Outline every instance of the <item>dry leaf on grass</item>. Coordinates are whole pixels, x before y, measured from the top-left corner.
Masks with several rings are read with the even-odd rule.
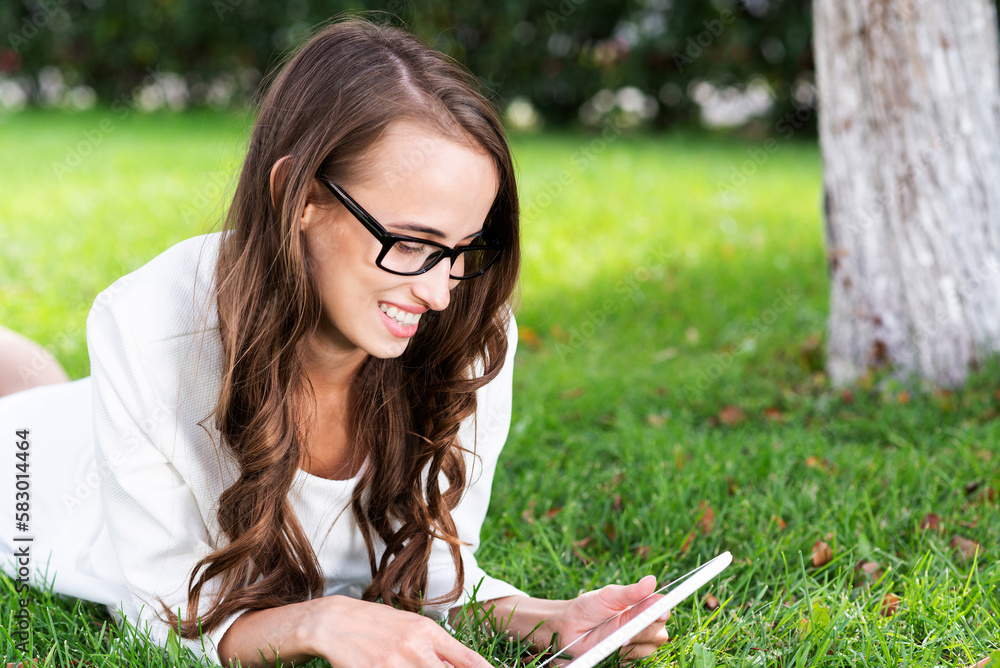
[[[939,516],[934,513],[927,513],[922,519],[919,525],[920,530],[933,529],[931,530],[938,529],[941,521]]]
[[[736,406],[726,406],[719,412],[718,417],[720,422],[728,426],[734,426],[746,420],[746,416],[743,410]]]
[[[586,563],[589,564],[593,563],[593,559],[586,555],[583,551],[592,540],[592,536],[588,536],[580,540],[572,542],[572,551],[577,558]]]
[[[735,479],[731,476],[727,476],[727,492],[729,496],[734,496],[739,489],[739,485]]]
[[[959,557],[964,560],[970,560],[976,557],[977,554],[981,554],[985,551],[982,545],[975,541],[959,536],[955,536],[952,540],[950,546],[955,549]]]
[[[535,524],[534,511],[536,503],[534,499],[530,499],[527,507],[522,513],[522,519],[529,524]]]
[[[707,534],[711,532],[714,526],[715,518],[715,514],[711,506],[704,501],[700,501],[698,507],[702,514],[698,521],[698,524],[703,534]]]
[[[884,617],[889,617],[896,613],[900,604],[900,599],[895,595],[891,593],[887,593],[882,599],[880,609],[880,614]]]
[[[811,558],[813,566],[818,568],[824,566],[832,560],[833,552],[830,546],[825,541],[817,541],[813,547]]]
[[[617,535],[615,527],[610,523],[606,523],[604,527],[603,532],[610,542],[614,541]]]
[[[541,340],[537,332],[533,329],[527,326],[519,325],[518,328],[518,341],[531,347],[536,348],[540,346]]]
[[[884,575],[880,565],[876,562],[868,561],[862,561],[856,564],[853,583],[854,586],[868,586],[874,582],[876,582]]]
[[[765,409],[764,413],[764,417],[770,420],[780,422],[784,420],[785,416],[783,412],[776,407],[772,406]]]
[[[820,458],[816,456],[810,456],[805,461],[806,468],[815,468],[826,472],[830,472],[834,470],[833,464],[825,458]]]
[[[646,416],[646,420],[648,425],[654,428],[659,428],[666,424],[667,420],[663,415],[659,414],[652,413]]]
[[[712,611],[716,610],[719,606],[719,600],[714,595],[710,594],[705,598],[704,605],[707,610]]]

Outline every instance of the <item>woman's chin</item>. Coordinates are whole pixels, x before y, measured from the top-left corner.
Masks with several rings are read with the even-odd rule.
[[[380,342],[375,345],[368,346],[364,349],[373,357],[384,359],[389,359],[398,357],[404,353],[409,343],[409,339],[397,339],[393,341]]]

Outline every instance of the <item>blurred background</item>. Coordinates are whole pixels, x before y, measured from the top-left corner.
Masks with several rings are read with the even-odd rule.
[[[14,110],[29,106],[87,109],[101,102],[131,103],[143,110],[238,107],[246,102],[263,75],[315,25],[341,12],[365,9],[387,12],[398,17],[431,44],[466,64],[496,96],[515,128],[597,126],[610,114],[629,126],[729,126],[749,124],[753,132],[769,132],[776,121],[815,101],[808,0],[502,0],[490,2],[390,0],[359,3],[333,0],[328,2],[244,0],[17,0],[0,4],[0,81],[0,109]],[[815,131],[811,113],[795,127]]]

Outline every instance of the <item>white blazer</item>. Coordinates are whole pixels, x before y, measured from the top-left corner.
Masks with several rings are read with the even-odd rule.
[[[16,579],[15,552],[30,544],[30,583],[43,588],[46,577],[55,592],[105,604],[119,623],[125,621],[149,633],[152,643],[164,645],[169,627],[157,618],[159,596],[176,612],[186,614],[188,581],[194,564],[225,542],[217,521],[218,497],[238,478],[238,467],[221,442],[210,416],[219,392],[222,358],[214,291],[214,270],[222,232],[183,240],[137,270],[121,278],[97,296],[86,323],[92,376],[72,382],[37,388],[0,398],[0,441],[13,445],[15,430],[29,429],[30,495],[30,528],[17,536],[33,540],[14,542],[14,471],[0,477],[0,547],[0,567]],[[467,458],[468,489],[453,515],[461,539],[472,546],[463,548],[465,602],[478,585],[477,599],[486,600],[524,593],[508,583],[489,577],[477,564],[475,553],[488,504],[495,467],[510,426],[513,364],[518,332],[511,313],[508,354],[500,375],[477,392],[478,411],[461,424],[459,440],[477,456]],[[289,500],[320,561],[326,580],[325,595],[344,594],[358,599],[371,579],[364,543],[350,507],[351,493],[359,478],[332,481],[297,470]],[[442,595],[454,585],[455,572],[447,546],[435,540],[429,567],[427,599]],[[201,640],[181,640],[196,653],[220,665],[217,648],[222,636],[243,611],[237,611]],[[199,614],[207,613],[219,583],[215,578],[202,589]],[[7,444],[5,461],[13,463],[16,450]],[[446,610],[427,610],[440,619]]]

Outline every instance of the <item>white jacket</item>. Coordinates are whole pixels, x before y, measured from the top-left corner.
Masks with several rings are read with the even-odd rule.
[[[32,583],[40,586],[46,560],[50,559],[48,577],[56,592],[103,603],[141,629],[148,628],[152,642],[164,645],[169,627],[157,618],[157,596],[186,615],[188,582],[194,564],[225,542],[217,521],[218,497],[238,478],[238,468],[225,448],[210,416],[219,392],[222,356],[214,294],[214,269],[222,232],[184,240],[98,294],[86,324],[92,377],[59,385],[42,387],[0,398],[0,434],[8,444],[15,429],[30,429],[32,485]],[[461,425],[458,439],[478,456],[467,460],[468,490],[453,514],[460,537],[472,547],[462,548],[465,572],[465,602],[477,584],[479,601],[524,593],[488,575],[478,566],[474,554],[489,501],[494,469],[509,428],[516,325],[511,315],[508,354],[502,372],[478,393],[478,411]],[[356,480],[328,480],[298,470],[288,497],[318,557],[326,579],[325,595],[342,594],[358,598],[371,579],[364,543],[349,504]],[[434,542],[429,569],[427,598],[435,598],[451,589],[456,575],[449,552],[439,540]],[[243,611],[237,611],[200,641],[181,640],[197,653],[219,664],[217,645],[228,628]],[[13,475],[0,476],[0,518],[4,527],[13,527]],[[14,575],[12,530],[0,532],[4,570]],[[216,591],[217,578],[203,587],[199,613],[206,614]],[[427,610],[439,618],[445,610]]]

